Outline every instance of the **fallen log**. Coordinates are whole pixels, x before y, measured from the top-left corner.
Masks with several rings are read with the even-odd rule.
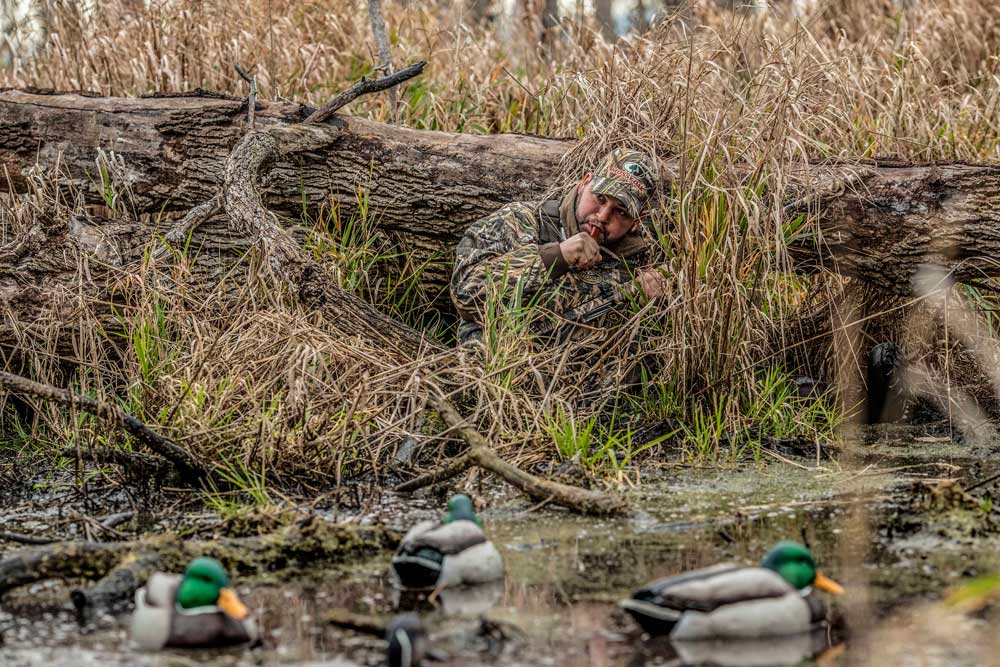
[[[785,212],[788,216],[812,214],[818,216],[818,234],[806,234],[791,244],[790,251],[799,271],[823,267],[855,278],[880,291],[905,296],[913,293],[912,281],[925,265],[941,267],[959,282],[1000,275],[1000,264],[995,259],[1000,251],[1000,165],[951,163],[917,165],[879,159],[852,165],[816,165],[815,182],[827,182],[834,186],[804,195],[803,199],[790,203]]]
[[[469,223],[509,201],[539,198],[551,186],[561,160],[574,145],[571,141],[514,135],[479,136],[414,130],[337,114],[322,124],[302,124],[314,110],[297,104],[256,102],[257,127],[272,136],[280,151],[263,181],[266,207],[290,220],[316,214],[336,201],[342,216],[357,213],[357,186],[365,186],[380,229],[399,238],[418,259],[444,258],[426,277],[429,285],[444,285],[450,252]],[[246,130],[245,100],[206,93],[142,98],[109,98],[8,89],[0,92],[0,163],[9,179],[0,179],[0,189],[26,190],[33,165],[63,170],[66,186],[78,189],[91,204],[104,203],[96,162],[99,150],[116,152],[125,165],[137,212],[187,211],[211,199],[223,185],[225,159]],[[792,255],[804,269],[824,265],[903,295],[910,292],[909,281],[922,263],[933,263],[953,272],[958,280],[999,274],[1000,268],[988,259],[1000,249],[1000,165],[954,163],[917,165],[888,160],[871,160],[854,163],[810,165],[807,181],[817,188],[792,193],[785,214],[818,216],[820,234],[802,237],[793,244]],[[232,249],[234,237],[219,221],[206,227],[200,240]]]
[[[480,136],[412,130],[337,114],[323,123],[302,123],[314,110],[299,104],[256,102],[256,127],[271,136],[281,151],[263,182],[266,207],[283,217],[299,220],[304,211],[313,216],[336,201],[342,220],[358,212],[358,186],[366,187],[369,205],[382,231],[399,236],[420,261],[449,252],[468,223],[509,201],[538,198],[550,184],[559,161],[573,142],[515,135]],[[0,168],[6,169],[12,189],[22,192],[30,186],[26,170],[37,163],[50,170],[60,167],[63,187],[81,192],[90,204],[104,204],[96,162],[98,150],[113,151],[124,163],[136,213],[187,211],[211,199],[223,185],[225,160],[247,129],[244,99],[205,94],[125,99],[7,90],[0,92]],[[232,248],[233,235],[219,222],[205,227],[198,240],[212,247]],[[447,272],[439,270],[432,279],[441,285]],[[8,180],[0,178],[0,191],[7,188]]]
[[[18,551],[0,560],[0,595],[20,586],[47,579],[60,579],[74,582],[81,579],[97,581],[94,586],[74,589],[70,595],[78,610],[115,605],[129,600],[136,590],[154,571],[181,572],[193,557],[208,556],[218,559],[230,572],[239,577],[312,567],[327,567],[356,561],[378,555],[395,548],[399,540],[399,534],[380,526],[362,526],[330,523],[311,516],[266,535],[249,537],[191,540],[172,533],[141,541],[104,543],[84,542],[65,542]]]

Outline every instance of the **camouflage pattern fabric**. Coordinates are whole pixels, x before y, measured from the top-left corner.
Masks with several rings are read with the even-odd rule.
[[[557,278],[541,259],[540,248],[546,244],[557,243],[579,230],[575,219],[576,187],[562,199],[531,203],[512,203],[471,225],[457,247],[455,267],[450,285],[452,298],[461,319],[458,332],[459,342],[466,342],[480,337],[488,299],[498,296],[510,302],[519,296],[522,305],[531,305],[534,316],[531,327],[534,332],[551,340],[563,340],[582,327],[608,327],[623,308],[615,307],[627,301],[623,290],[631,284],[632,277],[646,256],[646,244],[637,234],[629,235],[601,253],[605,259],[597,266],[584,270],[571,269]]]
[[[619,148],[612,151],[603,161],[594,174],[590,190],[595,194],[601,194],[614,197],[624,203],[633,218],[640,218],[653,192],[655,180],[654,172],[647,157],[639,152]]]

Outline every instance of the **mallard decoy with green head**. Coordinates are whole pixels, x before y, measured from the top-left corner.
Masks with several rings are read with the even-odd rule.
[[[392,561],[392,566],[400,585],[406,588],[421,589],[433,588],[439,590],[449,586],[479,584],[503,578],[503,562],[498,550],[487,538],[481,527],[481,521],[474,511],[469,496],[458,494],[449,500],[444,522],[427,521],[417,524],[404,537]]]
[[[817,571],[812,553],[803,545],[792,542],[780,542],[768,552],[758,568],[724,564],[654,581],[638,590],[620,604],[650,635],[670,634],[671,639],[753,638],[796,634],[809,631],[825,618],[825,604],[813,593],[814,588],[840,595],[844,588]]]
[[[136,606],[131,621],[131,638],[141,649],[155,650],[167,647],[192,648],[216,648],[255,642],[258,637],[257,628],[246,607],[229,584],[228,576],[220,562],[210,558],[194,558],[181,576],[155,572],[145,585],[136,592],[135,599]]]

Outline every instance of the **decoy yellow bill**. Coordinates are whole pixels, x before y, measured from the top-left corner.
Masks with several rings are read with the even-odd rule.
[[[817,588],[826,592],[837,595],[843,594],[845,590],[841,585],[822,574],[817,572],[813,585]]]
[[[249,610],[241,601],[233,589],[229,588],[222,588],[220,592],[217,604],[223,611],[236,620],[244,620],[249,614]]]

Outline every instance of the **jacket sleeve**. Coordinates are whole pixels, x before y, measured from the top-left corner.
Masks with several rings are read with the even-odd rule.
[[[457,247],[455,267],[450,285],[452,299],[460,315],[465,319],[480,320],[484,305],[491,293],[509,298],[518,294],[525,301],[544,294],[552,286],[551,279],[553,271],[543,261],[538,242],[533,210],[529,206],[516,204],[507,206],[471,225]]]

